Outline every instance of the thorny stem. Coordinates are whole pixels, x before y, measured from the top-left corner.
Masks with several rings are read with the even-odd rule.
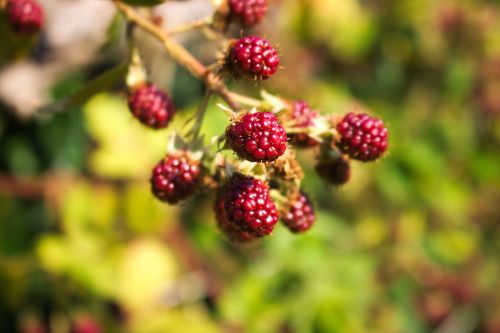
[[[188,51],[181,45],[172,39],[159,27],[147,19],[141,16],[131,7],[117,0],[113,1],[117,9],[125,16],[127,20],[133,23],[150,34],[162,43],[168,54],[177,62],[188,70],[191,74],[205,83],[207,87],[221,97],[231,108],[236,109],[240,108],[239,104],[232,98],[231,94],[226,86],[218,76],[211,72]]]

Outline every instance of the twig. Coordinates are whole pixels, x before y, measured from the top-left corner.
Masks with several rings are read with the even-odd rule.
[[[207,89],[203,98],[202,102],[199,107],[194,117],[194,122],[193,126],[188,133],[188,137],[194,142],[197,138],[198,140],[200,130],[202,125],[204,116],[206,112],[208,105],[209,102],[212,95],[212,91],[208,89]]]
[[[132,22],[142,29],[146,31],[162,43],[166,51],[175,61],[188,70],[191,74],[204,82],[208,88],[220,96],[231,108],[236,109],[240,108],[239,104],[234,100],[226,86],[218,76],[211,72],[189,52],[181,45],[171,38],[159,27],[147,19],[141,16],[131,7],[119,1],[115,0],[114,3],[118,10],[125,16],[128,21]]]
[[[172,35],[177,34],[188,32],[203,28],[209,26],[211,23],[211,18],[207,18],[200,20],[191,22],[186,24],[180,25],[171,29],[166,32],[168,35]]]
[[[253,107],[257,107],[258,108],[262,106],[262,102],[259,100],[246,96],[233,92],[229,92],[230,97],[235,101],[242,104]]]

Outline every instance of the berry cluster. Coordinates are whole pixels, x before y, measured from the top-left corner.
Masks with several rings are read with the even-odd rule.
[[[279,214],[274,202],[271,198],[268,186],[262,181],[252,177],[239,174],[235,174],[229,180],[224,188],[224,204],[225,216],[232,226],[240,232],[246,232],[256,237],[261,237],[271,233],[279,218]]]
[[[261,80],[265,80],[271,77],[278,69],[280,62],[278,53],[274,47],[272,47],[268,41],[258,36],[247,36],[233,42],[230,47],[225,62],[226,67],[234,76],[248,79]]]
[[[172,100],[168,95],[153,84],[145,84],[132,90],[128,97],[128,101],[129,107],[134,117],[138,119],[144,125],[157,129],[163,128],[167,126],[174,115],[175,111],[175,107]]]
[[[229,10],[230,8],[229,20],[235,20],[240,21],[243,25],[248,26],[252,26],[260,22],[263,18],[268,8],[268,0],[228,0]]]
[[[344,118],[336,127],[341,137],[338,147],[343,152],[349,155],[351,158],[366,162],[375,160],[384,154],[388,145],[388,132],[382,121],[366,114],[359,114],[349,113]]]
[[[153,169],[150,181],[153,194],[160,200],[172,204],[176,203],[187,198],[194,193],[200,181],[201,166],[199,161],[190,157],[188,152],[180,152],[180,153],[168,155],[157,164]]]
[[[285,226],[295,233],[304,232],[311,228],[315,221],[315,216],[314,209],[307,195],[303,193],[300,193],[298,198],[293,202],[289,210],[283,215],[282,220]]]
[[[8,0],[6,4],[6,10],[7,18],[13,30],[17,33],[25,35],[31,35],[40,31],[44,24],[44,12],[42,6],[35,0]]]
[[[258,112],[254,113],[246,113],[238,120],[232,123],[226,130],[226,134],[227,140],[232,149],[236,152],[238,156],[249,161],[256,162],[270,162],[275,160],[284,154],[287,144],[287,137],[286,132],[274,114],[269,112]]]
[[[303,101],[295,101],[292,107],[292,111],[289,115],[291,121],[295,122],[295,127],[305,129],[312,127],[314,123],[314,120],[318,118],[319,114],[310,107],[309,104]],[[306,132],[299,133],[288,134],[292,144],[296,146],[305,148],[309,147],[313,147],[319,144],[319,141],[313,138]]]
[[[338,185],[345,184],[351,177],[350,159],[367,162],[375,160],[382,156],[387,148],[388,135],[382,121],[365,114],[350,113],[341,119],[324,117],[304,101],[288,101],[275,96],[269,100],[263,95],[263,102],[249,104],[254,108],[237,108],[225,111],[231,116],[231,121],[217,142],[220,150],[220,141],[226,141],[222,148],[231,149],[239,159],[233,160],[217,152],[210,152],[211,146],[200,147],[197,140],[203,117],[198,114],[192,129],[184,136],[177,135],[171,142],[181,142],[180,146],[174,144],[165,157],[154,168],[150,179],[152,194],[161,201],[171,204],[176,204],[188,198],[203,188],[216,188],[216,197],[213,209],[219,229],[232,241],[246,243],[271,234],[279,218],[292,233],[302,233],[314,226],[315,216],[312,202],[301,189],[301,183],[304,173],[295,158],[294,148],[311,148],[317,155],[316,173],[328,183]],[[267,80],[276,73],[280,63],[278,52],[266,39],[258,36],[249,36],[230,41],[219,71],[214,74],[222,81],[228,73],[231,77],[251,80]],[[145,80],[132,84],[128,96],[128,102],[131,113],[143,124],[151,128],[158,129],[168,126],[175,112],[175,107],[169,95]],[[252,26],[261,21],[268,8],[268,0],[227,0],[227,22],[238,22],[244,26]]]

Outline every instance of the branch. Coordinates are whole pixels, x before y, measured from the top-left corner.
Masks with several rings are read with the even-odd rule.
[[[117,9],[125,16],[128,21],[132,22],[147,32],[160,41],[169,55],[178,63],[187,69],[192,75],[201,80],[206,84],[209,90],[213,91],[223,99],[231,108],[236,109],[240,108],[239,104],[234,100],[226,86],[219,77],[210,71],[189,52],[181,45],[172,39],[159,27],[147,19],[141,16],[131,7],[117,0],[113,1]]]
[[[169,35],[179,34],[182,33],[189,32],[206,27],[208,27],[211,23],[211,18],[207,18],[205,19],[204,19],[192,22],[182,25],[176,27],[171,29],[166,32]]]

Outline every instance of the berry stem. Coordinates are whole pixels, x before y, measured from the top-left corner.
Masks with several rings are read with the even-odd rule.
[[[172,35],[189,32],[207,27],[211,25],[212,23],[212,19],[210,18],[206,18],[204,19],[198,20],[174,27],[166,32],[168,35]]]
[[[244,105],[249,106],[260,108],[262,106],[262,102],[260,100],[250,97],[246,96],[233,92],[229,92],[229,96],[235,101],[239,103]]]
[[[217,94],[233,109],[239,109],[239,105],[232,97],[228,89],[219,77],[207,69],[205,66],[180,44],[172,39],[159,27],[147,19],[141,16],[131,7],[117,0],[114,3],[116,7],[125,17],[129,21],[135,24],[142,29],[150,34],[162,43],[166,51],[175,61],[188,70],[191,74],[205,83],[209,89],[213,91]]]
[[[202,125],[203,123],[204,116],[206,112],[210,99],[213,93],[213,91],[209,89],[207,89],[205,93],[201,103],[194,117],[194,121],[195,121],[192,128],[191,128],[187,134],[187,137],[193,141],[194,141],[199,137],[199,133]]]

